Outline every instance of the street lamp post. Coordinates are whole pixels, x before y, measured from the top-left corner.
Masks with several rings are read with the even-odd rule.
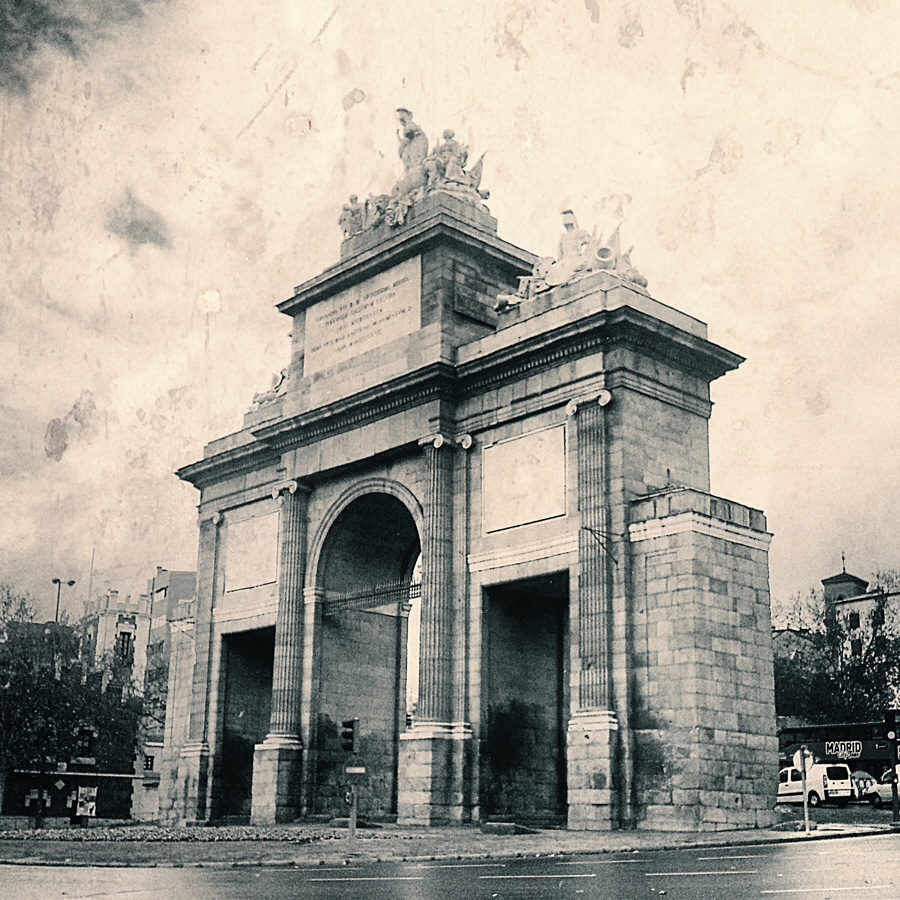
[[[55,622],[59,623],[61,585],[62,586],[63,581],[59,578],[53,578],[51,582],[57,586]],[[67,580],[66,584],[71,587],[75,585],[75,580]]]

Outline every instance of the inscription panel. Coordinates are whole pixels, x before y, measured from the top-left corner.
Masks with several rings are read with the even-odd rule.
[[[304,374],[309,375],[331,367],[419,329],[421,321],[421,257],[415,257],[310,307],[306,313]]]
[[[566,476],[565,425],[560,425],[513,438],[485,447],[482,452],[483,530],[488,533],[566,515]]]

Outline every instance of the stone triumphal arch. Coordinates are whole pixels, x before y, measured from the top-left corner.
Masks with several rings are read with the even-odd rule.
[[[776,760],[769,611],[766,520],[761,512],[711,495],[708,451],[709,385],[743,360],[708,340],[706,325],[654,299],[614,233],[604,238],[581,228],[568,210],[557,257],[541,259],[502,240],[484,202],[480,169],[449,131],[433,149],[404,109],[399,134],[403,176],[390,194],[344,204],[341,260],[278,305],[293,321],[291,363],[268,391],[257,395],[240,431],[209,443],[201,459],[178,472],[200,490],[198,592],[192,630],[174,650],[162,806],[171,821],[247,820],[261,823],[343,815],[347,756],[340,743],[340,722],[359,719],[360,812],[373,819],[423,824],[503,820],[565,823],[571,828],[713,829],[768,824]]]

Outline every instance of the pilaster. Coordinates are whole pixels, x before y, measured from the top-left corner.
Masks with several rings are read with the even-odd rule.
[[[194,663],[191,696],[188,742],[182,747],[178,778],[179,784],[178,794],[182,799],[181,818],[186,821],[205,821],[209,816],[209,713],[213,630],[219,545],[219,526],[222,520],[221,514],[217,512],[200,518],[197,587],[197,607],[194,637]]]

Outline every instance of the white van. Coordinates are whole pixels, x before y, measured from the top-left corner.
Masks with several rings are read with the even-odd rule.
[[[816,763],[807,768],[807,794],[809,805],[813,808],[825,802],[834,802],[840,806],[846,806],[854,795],[854,791],[849,767],[842,763]],[[777,803],[803,803],[802,773],[793,766],[780,770]]]

